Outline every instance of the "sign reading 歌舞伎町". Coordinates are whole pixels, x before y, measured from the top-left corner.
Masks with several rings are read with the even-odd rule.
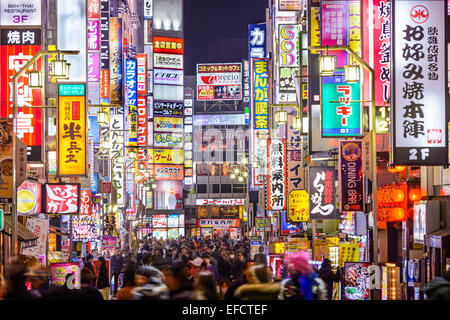
[[[392,38],[391,93],[391,119],[392,123],[391,162],[396,165],[422,165],[431,166],[448,164],[448,136],[446,107],[448,103],[447,80],[447,51],[446,34],[447,2],[442,0],[423,1],[413,0],[394,0],[392,4],[392,23],[391,34]]]

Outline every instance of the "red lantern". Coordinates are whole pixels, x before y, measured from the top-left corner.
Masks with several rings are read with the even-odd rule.
[[[420,201],[422,197],[421,190],[417,189],[413,189],[409,191],[409,197],[410,201],[414,202],[416,201]]]
[[[395,173],[398,171],[394,168],[396,167],[393,167],[387,166],[387,170],[391,173]]]
[[[402,208],[392,208],[389,212],[389,221],[403,221],[405,217],[405,210]]]
[[[394,189],[392,192],[392,197],[394,202],[399,202],[403,201],[405,196],[404,192],[400,189]]]
[[[406,166],[395,166],[395,168],[393,168],[397,171],[395,172],[403,172],[406,168]]]

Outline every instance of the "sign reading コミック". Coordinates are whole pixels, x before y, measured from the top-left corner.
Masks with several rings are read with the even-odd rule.
[[[448,164],[448,145],[447,108],[448,104],[446,38],[447,1],[440,0],[433,1],[397,0],[392,2],[392,24],[391,32],[393,49],[391,51],[393,55],[391,81],[391,119],[393,123],[391,138],[391,160],[392,164],[413,165],[424,165],[431,166]]]

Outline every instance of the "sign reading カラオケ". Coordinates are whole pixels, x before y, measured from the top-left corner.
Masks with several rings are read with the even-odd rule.
[[[447,1],[437,1],[397,0],[392,2],[392,47],[391,110],[392,127],[391,160],[392,164],[437,166],[448,164],[448,139],[447,116],[448,99],[447,76],[447,48],[446,37]]]

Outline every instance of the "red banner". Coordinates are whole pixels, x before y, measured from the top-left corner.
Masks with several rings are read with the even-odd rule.
[[[45,184],[45,200],[44,213],[51,214],[79,214],[80,194],[80,184]]]
[[[0,106],[0,118],[8,118],[12,113],[13,93],[12,89],[13,85],[12,79],[15,74],[41,49],[41,45],[2,45],[0,52],[0,60],[1,64],[0,69]],[[17,117],[17,136],[28,146],[42,146],[42,113],[40,108],[18,108],[16,115]],[[17,106],[41,106],[41,89],[35,89],[29,88],[29,82],[28,73],[26,73],[17,80]],[[29,71],[41,71],[41,60],[38,60],[34,66],[30,67]]]
[[[184,48],[184,43],[183,39],[177,38],[157,37],[153,37],[153,44],[154,52],[157,53],[166,53],[179,54],[183,54]]]
[[[147,97],[143,96],[144,97],[139,97],[137,98],[138,120],[138,127],[137,131],[138,139],[138,146],[146,146],[148,145],[148,141],[147,122]]]
[[[80,208],[80,215],[90,215],[91,213],[91,191],[89,190],[83,190],[81,191]]]
[[[147,95],[147,54],[136,54],[137,66],[137,91],[138,95]]]

